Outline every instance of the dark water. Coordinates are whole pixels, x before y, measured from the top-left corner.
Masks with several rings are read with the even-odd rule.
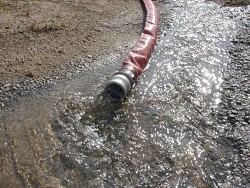
[[[107,67],[98,67],[84,76],[70,81],[66,84],[36,98],[21,101],[14,112],[6,112],[3,116],[3,122],[1,128],[2,163],[1,168],[2,176],[0,180],[7,187],[20,186],[43,187],[171,187],[238,187],[241,180],[239,176],[236,180],[232,172],[232,160],[237,153],[232,146],[232,141],[224,135],[224,125],[217,122],[213,115],[221,100],[223,74],[230,60],[229,51],[230,41],[236,34],[238,29],[236,13],[241,8],[233,7],[221,8],[218,4],[196,0],[175,0],[163,3],[162,11],[172,11],[168,15],[171,19],[163,32],[147,69],[140,78],[124,103],[113,101],[100,94],[112,71],[120,67],[121,56],[110,56],[108,60],[112,59],[115,63]]]

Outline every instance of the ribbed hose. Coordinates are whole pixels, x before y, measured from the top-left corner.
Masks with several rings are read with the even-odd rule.
[[[159,20],[158,13],[152,1],[150,0],[143,0],[147,13],[145,25],[142,33],[139,39],[136,44],[131,50],[123,62],[123,66],[119,71],[115,73],[111,80],[106,85],[104,92],[109,95],[113,98],[124,99],[128,93],[132,86],[135,80],[142,72],[146,66],[148,62],[157,40],[158,24]]]

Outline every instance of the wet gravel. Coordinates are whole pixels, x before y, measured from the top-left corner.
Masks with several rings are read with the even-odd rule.
[[[122,44],[119,46],[115,48],[117,49],[112,49],[103,51],[97,54],[91,54],[79,56],[73,59],[67,61],[63,63],[59,66],[49,72],[44,76],[39,78],[33,79],[32,77],[24,80],[11,82],[3,80],[4,81],[0,81],[0,109],[8,109],[16,103],[20,97],[25,96],[29,96],[32,94],[38,94],[40,89],[50,88],[61,83],[65,83],[73,78],[81,76],[87,72],[92,71],[103,66],[113,63],[112,56],[110,58],[110,54],[125,54],[131,44]]]
[[[236,153],[233,160],[233,176],[236,181],[241,178],[242,181],[233,186],[240,187],[250,187],[250,149],[250,102],[250,32],[250,11],[249,7],[242,7],[241,11],[231,16],[241,16],[241,26],[242,28],[238,34],[232,42],[233,46],[230,51],[231,61],[227,68],[224,78],[222,101],[216,113],[216,118],[220,124],[224,125],[226,135],[232,142],[235,149]]]

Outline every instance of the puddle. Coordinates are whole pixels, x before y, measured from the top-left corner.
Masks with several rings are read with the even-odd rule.
[[[0,142],[2,163],[1,168],[2,176],[0,180],[5,187],[22,186],[42,187],[49,185],[56,187],[201,187],[230,187],[237,186],[231,174],[232,163],[231,159],[235,154],[231,142],[224,135],[224,127],[216,122],[212,115],[212,109],[216,108],[220,102],[223,78],[223,72],[230,61],[229,53],[230,41],[237,33],[237,25],[230,16],[237,8],[223,8],[212,2],[205,2],[200,0],[178,1],[172,0],[162,4],[165,10],[172,10],[172,21],[162,34],[153,54],[149,66],[138,81],[124,104],[104,98],[100,94],[105,84],[115,70],[119,68],[123,59],[119,56],[112,56],[113,64],[105,67],[98,67],[83,76],[51,89],[42,92],[39,98],[22,99],[14,111],[2,113],[1,134]]]

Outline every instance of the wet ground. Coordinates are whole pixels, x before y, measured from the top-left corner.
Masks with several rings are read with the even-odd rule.
[[[249,98],[249,14],[250,6],[228,6],[224,7],[211,1],[193,0],[188,1],[180,0],[176,1],[162,1],[160,10],[161,24],[159,40],[147,69],[140,78],[124,103],[117,101],[111,101],[101,94],[105,84],[115,70],[119,68],[124,57],[122,48],[108,51],[103,54],[95,67],[86,67],[86,72],[64,83],[59,83],[37,91],[27,97],[20,98],[13,106],[1,111],[1,122],[0,136],[1,154],[0,175],[1,187],[246,187],[250,187],[249,176],[249,111],[250,107]]]

